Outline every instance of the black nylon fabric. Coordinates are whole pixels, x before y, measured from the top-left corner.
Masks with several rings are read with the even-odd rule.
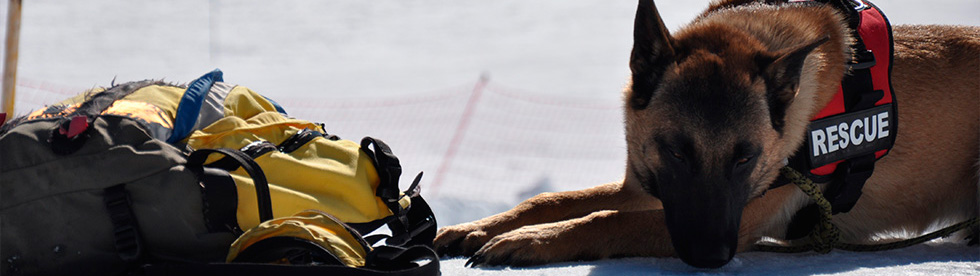
[[[114,227],[104,204],[104,189],[124,182],[131,201],[131,210],[136,218],[145,249],[143,253],[146,260],[207,261],[223,260],[235,235],[229,231],[214,232],[208,229],[204,213],[205,206],[200,183],[196,174],[185,166],[184,152],[162,141],[152,139],[137,122],[126,117],[100,116],[93,120],[87,132],[91,137],[76,151],[64,156],[55,154],[47,141],[60,124],[58,119],[45,119],[22,123],[0,137],[0,152],[4,153],[0,167],[0,193],[4,194],[0,207],[0,229],[0,260],[0,275],[115,275],[126,272],[126,262],[121,259],[115,245]]]

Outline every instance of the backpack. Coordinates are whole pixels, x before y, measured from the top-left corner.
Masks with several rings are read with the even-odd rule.
[[[170,275],[194,273],[338,273],[348,275],[438,275],[438,260],[431,248],[436,228],[435,217],[418,192],[420,173],[407,191],[399,190],[400,164],[385,142],[367,136],[359,143],[329,135],[320,124],[288,117],[281,106],[247,88],[222,82],[222,73],[217,69],[183,87],[155,81],[132,82],[90,91],[9,122],[0,128],[0,191],[5,196],[0,204],[0,256],[4,261],[0,272],[6,275],[44,275],[55,274],[114,275],[125,274]],[[392,235],[361,236],[387,225]]]

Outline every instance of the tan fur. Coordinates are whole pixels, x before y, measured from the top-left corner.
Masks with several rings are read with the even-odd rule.
[[[875,172],[864,188],[862,197],[851,212],[834,216],[846,242],[864,243],[877,241],[895,231],[917,236],[933,227],[942,226],[978,215],[978,157],[980,147],[980,28],[968,26],[894,26],[895,52],[892,81],[898,104],[899,128],[895,145],[889,155],[877,163]],[[672,256],[674,252],[664,222],[662,206],[658,199],[649,195],[628,175],[625,180],[578,191],[541,194],[522,203],[513,209],[481,220],[442,228],[434,241],[439,254],[473,256],[476,263],[522,265],[631,256]],[[799,146],[809,119],[830,100],[845,71],[843,64],[851,55],[848,45],[851,41],[839,15],[828,8],[749,6],[727,8],[746,1],[718,2],[693,23],[676,33],[674,37],[705,34],[738,37],[725,32],[734,28],[754,38],[737,51],[777,51],[825,37],[831,38],[807,57],[798,92],[788,110],[784,136],[763,125],[736,130],[750,132],[766,141],[766,152],[751,177],[758,180],[752,188],[753,199],[744,208],[739,235],[739,252],[763,237],[781,237],[793,213],[811,201],[795,187],[788,185],[763,193],[783,163]],[[626,106],[627,143],[629,148],[644,148],[649,134],[689,122],[672,122],[664,109],[635,111]],[[630,154],[628,162],[653,167],[659,166],[655,150]],[[728,143],[722,138],[702,137],[701,143]],[[677,77],[685,68],[673,68],[666,71],[667,77]],[[627,100],[633,91],[625,92]]]

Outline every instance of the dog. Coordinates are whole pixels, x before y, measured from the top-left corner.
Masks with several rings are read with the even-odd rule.
[[[813,201],[793,184],[769,189],[788,158],[794,155],[804,141],[810,119],[830,101],[848,70],[844,64],[854,58],[852,31],[839,10],[827,5],[788,3],[781,1],[724,0],[716,2],[690,24],[671,34],[666,28],[652,0],[640,0],[637,9],[630,66],[632,77],[624,92],[625,127],[627,147],[626,173],[623,180],[582,190],[539,194],[502,213],[472,222],[441,228],[433,242],[440,256],[470,256],[468,264],[480,266],[525,266],[567,261],[641,256],[678,257],[694,267],[715,268],[727,264],[737,252],[751,250],[762,238],[784,239],[793,215]],[[978,216],[978,157],[980,136],[980,28],[973,26],[893,26],[894,52],[891,83],[901,107],[897,116],[902,127],[888,156],[879,160],[863,188],[863,194],[851,211],[833,216],[844,243],[880,243],[879,234],[897,232],[918,236],[930,228]]]

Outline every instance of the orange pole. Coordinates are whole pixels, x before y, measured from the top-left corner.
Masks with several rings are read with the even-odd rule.
[[[3,70],[2,91],[3,112],[8,114],[8,116],[13,116],[14,109],[16,77],[20,29],[22,0],[10,0],[8,7],[8,16],[5,49],[5,58]]]

